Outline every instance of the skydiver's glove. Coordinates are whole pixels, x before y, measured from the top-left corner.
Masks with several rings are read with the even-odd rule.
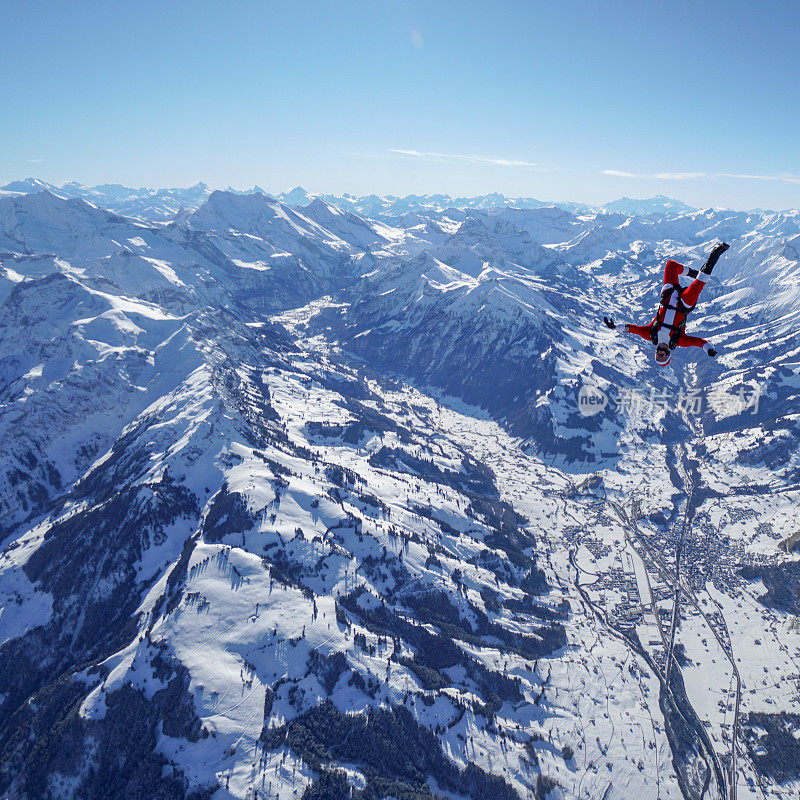
[[[707,349],[707,353],[710,357],[714,357],[717,355],[717,351],[715,348],[711,347]]]
[[[605,324],[608,328],[612,330],[616,328],[616,324],[614,323],[613,319],[608,317],[604,317],[603,320]]]

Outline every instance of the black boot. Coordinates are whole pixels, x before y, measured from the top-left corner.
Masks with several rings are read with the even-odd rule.
[[[727,243],[722,242],[713,249],[709,255],[706,262],[700,272],[711,275],[713,269],[721,255],[731,247]]]
[[[697,268],[689,268],[686,273],[687,277],[693,280],[698,276],[699,272],[710,275],[718,259],[729,247],[729,245],[723,242],[713,249],[709,255],[705,264],[699,271]]]

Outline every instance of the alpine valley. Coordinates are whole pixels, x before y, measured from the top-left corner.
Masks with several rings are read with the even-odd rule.
[[[785,799],[800,795],[800,371],[800,212],[697,210],[666,198],[618,201],[601,208],[506,197],[364,197],[184,189],[53,186],[31,179],[3,187],[0,205],[0,797],[10,800],[295,800],[545,800]],[[659,370],[647,341],[603,328],[602,316],[644,324],[654,313],[665,259],[697,266],[719,239],[730,243],[689,322],[690,332],[710,338],[720,355],[684,348]]]

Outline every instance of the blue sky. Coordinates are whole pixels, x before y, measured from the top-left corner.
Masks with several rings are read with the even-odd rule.
[[[0,182],[33,175],[52,181],[117,182],[139,185],[187,185],[202,180],[214,186],[260,186],[275,192],[300,184],[312,191],[475,194],[493,191],[557,200],[605,201],[621,196],[670,195],[699,206],[800,207],[799,3],[778,1],[677,2],[564,0],[560,2],[405,2],[401,0],[362,2],[203,2],[70,2],[30,0],[4,4],[0,40],[0,81],[3,117],[0,129]]]

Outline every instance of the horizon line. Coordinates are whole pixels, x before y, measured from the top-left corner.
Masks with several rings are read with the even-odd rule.
[[[63,190],[72,184],[86,190],[95,190],[116,185],[129,190],[154,192],[165,191],[186,191],[199,187],[209,190],[209,194],[217,191],[241,194],[261,194],[279,199],[279,195],[288,195],[300,189],[311,199],[316,197],[361,200],[373,196],[387,198],[406,199],[410,197],[431,198],[444,197],[456,200],[474,200],[495,195],[511,201],[531,201],[550,206],[573,205],[582,206],[589,210],[600,210],[611,204],[626,200],[638,202],[662,199],[678,203],[693,211],[716,210],[776,212],[787,212],[800,210],[799,206],[768,208],[760,207],[734,208],[724,205],[713,205],[695,206],[678,198],[658,193],[647,196],[637,196],[621,195],[607,201],[594,203],[574,199],[560,200],[541,199],[530,195],[509,195],[497,190],[477,194],[467,195],[443,191],[400,194],[394,192],[354,194],[346,191],[340,192],[309,191],[299,184],[286,190],[272,193],[257,184],[241,189],[231,185],[214,187],[202,180],[186,186],[138,186],[112,181],[95,184],[86,184],[73,179],[65,181],[59,185],[41,178],[31,177],[11,179],[0,188],[1,196],[22,196],[36,192],[7,189],[11,184],[33,182],[43,184],[42,190]],[[659,173],[660,179],[673,181],[703,177],[735,177],[800,183],[800,176],[787,175],[779,176],[739,175],[735,176],[724,173]],[[614,170],[602,170],[602,174],[626,178],[644,178],[649,176]],[[504,162],[505,167],[515,162]]]

